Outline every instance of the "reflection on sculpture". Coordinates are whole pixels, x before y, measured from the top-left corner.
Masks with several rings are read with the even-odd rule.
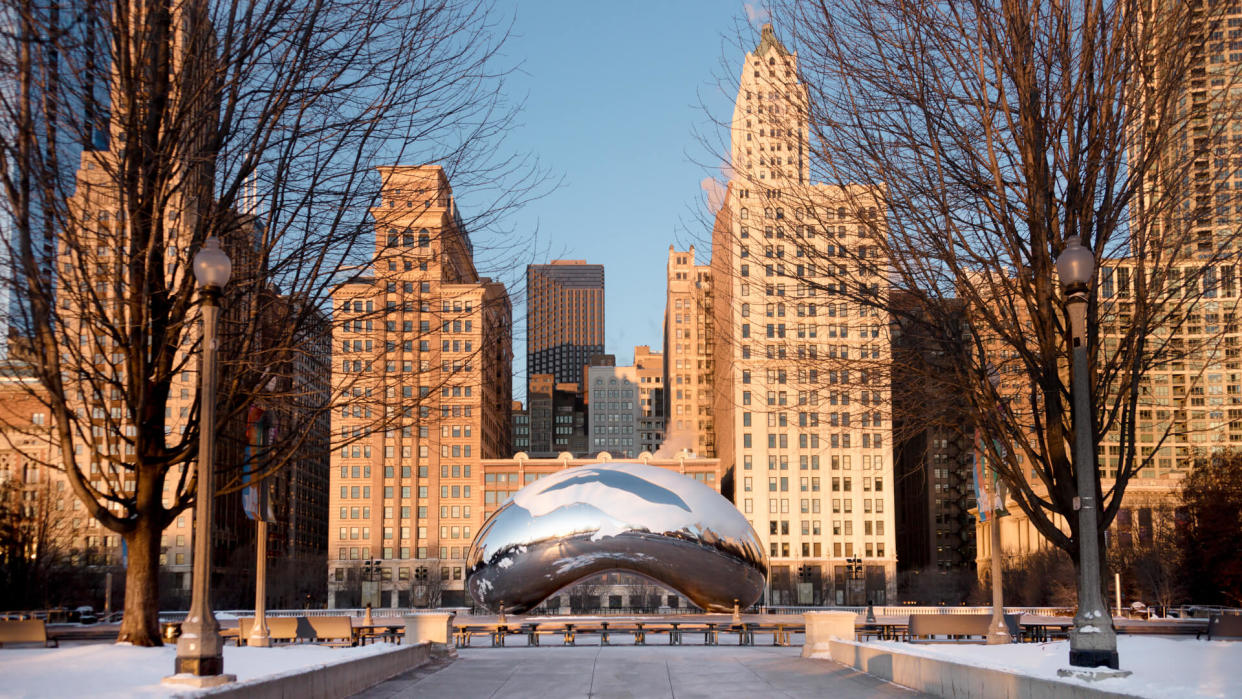
[[[621,570],[636,573],[673,588],[707,611],[730,611],[736,599],[744,608],[757,601],[765,586],[768,562],[759,538],[747,520],[728,500],[698,481],[666,469],[630,462],[612,462],[565,469],[524,487],[490,517],[474,539],[468,557],[468,588],[478,604],[489,609],[523,613],[575,581],[607,570]]]

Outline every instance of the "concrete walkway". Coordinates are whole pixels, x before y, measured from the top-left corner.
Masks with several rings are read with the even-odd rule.
[[[792,698],[896,696],[906,698],[925,696],[829,661],[802,659],[799,648],[749,647],[598,647],[461,649],[457,660],[434,663],[383,683],[357,696],[367,699],[420,696],[435,697],[493,697],[547,699],[567,697],[616,698],[710,698],[731,697]]]

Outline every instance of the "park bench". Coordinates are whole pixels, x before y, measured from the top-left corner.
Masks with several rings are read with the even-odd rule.
[[[1242,614],[1214,614],[1210,617],[1206,633],[1208,640],[1242,640]]]
[[[313,634],[312,638],[316,644],[343,647],[350,647],[356,644],[350,616],[326,616],[322,617],[303,617],[298,619],[300,631],[306,631],[301,622],[308,622]],[[305,632],[298,636],[306,636]]]
[[[528,645],[540,646],[539,635],[553,636],[560,635],[564,645],[574,645],[574,631],[572,623],[552,622],[542,622],[525,625],[528,636]]]
[[[780,646],[786,646],[790,645],[792,635],[796,633],[805,633],[805,625],[802,623],[789,623],[769,622],[767,623],[760,623],[756,625],[753,631],[757,633],[771,633],[773,636],[773,645]]]
[[[907,642],[938,642],[985,643],[992,618],[990,614],[910,614],[906,638]],[[1021,632],[1016,615],[1005,614],[1005,621],[1012,639],[1020,640]]]
[[[652,634],[669,634],[669,645],[675,645],[673,641],[674,634],[674,627],[671,623],[656,622],[644,624],[644,636],[648,636]]]
[[[490,628],[482,625],[473,625],[463,624],[454,626],[455,645],[459,648],[469,647],[472,639],[473,635],[478,634],[490,633]]]
[[[297,617],[265,617],[270,641],[275,642],[279,641],[296,642],[299,637],[298,630],[299,626]],[[254,621],[254,617],[243,617],[238,619],[238,624],[236,640],[236,645],[240,646],[248,643]]]
[[[58,647],[58,641],[54,639],[48,639],[45,622],[40,619],[30,619],[26,620],[0,620],[0,648],[7,644],[40,644],[46,647]]]

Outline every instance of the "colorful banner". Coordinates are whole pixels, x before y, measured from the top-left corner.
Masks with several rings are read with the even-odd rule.
[[[1005,516],[1009,514],[1005,504],[1006,491],[1003,481],[999,479],[995,471],[988,467],[986,454],[980,443],[978,430],[976,430],[975,448],[973,452],[973,466],[972,471],[974,488],[977,504],[979,521],[986,522],[993,513],[999,516]],[[998,453],[1003,453],[1003,448],[998,439],[993,443]]]
[[[260,456],[269,444],[272,430],[271,419],[261,407],[253,404],[248,411],[245,435],[246,441],[243,465],[242,482],[250,484],[255,474],[263,471],[263,466],[259,461]],[[251,519],[275,522],[276,518],[272,509],[269,493],[270,485],[267,481],[259,481],[252,485],[246,485],[242,492],[242,501],[245,514]]]

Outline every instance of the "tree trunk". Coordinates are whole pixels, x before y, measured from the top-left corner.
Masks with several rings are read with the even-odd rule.
[[[128,551],[128,564],[126,572],[125,601],[124,605],[125,615],[121,625],[117,641],[131,643],[136,646],[163,646],[158,618],[159,606],[159,555],[161,531],[152,517],[139,517],[134,530],[124,536]]]

